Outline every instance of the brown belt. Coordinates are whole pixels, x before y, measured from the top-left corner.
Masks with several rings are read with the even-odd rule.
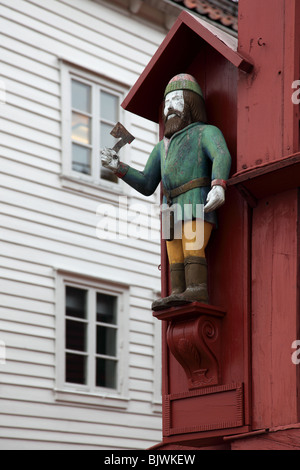
[[[197,188],[206,186],[210,186],[211,182],[210,178],[206,177],[201,177],[190,181],[178,187],[171,190],[167,190],[163,187],[163,192],[167,200],[169,207],[172,203],[172,199],[190,190]]]

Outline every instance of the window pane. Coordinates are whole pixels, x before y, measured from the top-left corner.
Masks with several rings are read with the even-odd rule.
[[[96,386],[111,388],[116,388],[116,380],[117,362],[112,360],[97,358],[96,361]]]
[[[72,140],[73,140],[84,145],[89,145],[91,141],[91,119],[81,114],[74,112],[72,114]]]
[[[96,338],[97,346],[97,351],[96,349],[97,354],[112,356],[116,356],[116,346],[117,330],[114,328],[109,327],[97,326],[97,340]]]
[[[114,123],[116,123],[118,119],[118,108],[119,100],[117,96],[103,91],[101,91],[100,94],[100,115],[102,119],[108,120]]]
[[[87,384],[86,363],[86,358],[85,356],[68,353],[66,355],[66,376],[65,378],[66,382],[80,384]]]
[[[117,321],[117,314],[116,310],[117,304],[117,297],[112,296],[100,293],[97,293],[97,307],[96,318],[98,322],[106,323],[115,325]]]
[[[111,148],[114,146],[117,141],[110,133],[113,127],[110,125],[102,123],[100,123],[100,147],[102,148],[106,147]]]
[[[81,319],[87,318],[86,314],[87,296],[87,291],[85,290],[69,286],[66,286],[66,315],[78,318],[83,318]]]
[[[91,111],[91,87],[78,81],[74,80],[72,80],[72,108],[83,111],[83,112],[90,113]]]
[[[91,172],[91,164],[90,149],[87,148],[79,145],[73,144],[72,145],[72,169],[75,171],[86,174],[90,174]]]
[[[79,351],[86,352],[86,334],[87,324],[84,322],[73,320],[66,319],[66,349]]]

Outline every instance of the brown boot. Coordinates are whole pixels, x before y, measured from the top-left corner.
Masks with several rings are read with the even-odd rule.
[[[172,287],[171,295],[167,297],[159,299],[153,302],[152,306],[152,310],[156,311],[160,310],[185,303],[187,302],[182,299],[181,294],[184,292],[186,287],[185,280],[185,271],[183,263],[175,263],[170,265],[171,289]]]
[[[194,256],[186,258],[184,263],[185,267],[185,278],[187,287],[185,292],[180,296],[188,302],[192,302],[196,301],[208,304],[209,302],[207,287],[207,263],[205,258]]]

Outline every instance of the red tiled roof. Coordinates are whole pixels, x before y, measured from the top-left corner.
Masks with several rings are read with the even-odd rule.
[[[236,31],[238,30],[238,20],[237,16],[238,12],[238,0],[170,0],[175,3],[180,5],[189,10],[199,14],[203,16],[207,16],[211,20],[221,24],[226,27]]]

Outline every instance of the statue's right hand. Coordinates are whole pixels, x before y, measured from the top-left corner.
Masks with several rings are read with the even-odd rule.
[[[101,162],[104,167],[114,172],[118,172],[119,163],[120,163],[118,154],[113,150],[105,147],[100,152]]]

